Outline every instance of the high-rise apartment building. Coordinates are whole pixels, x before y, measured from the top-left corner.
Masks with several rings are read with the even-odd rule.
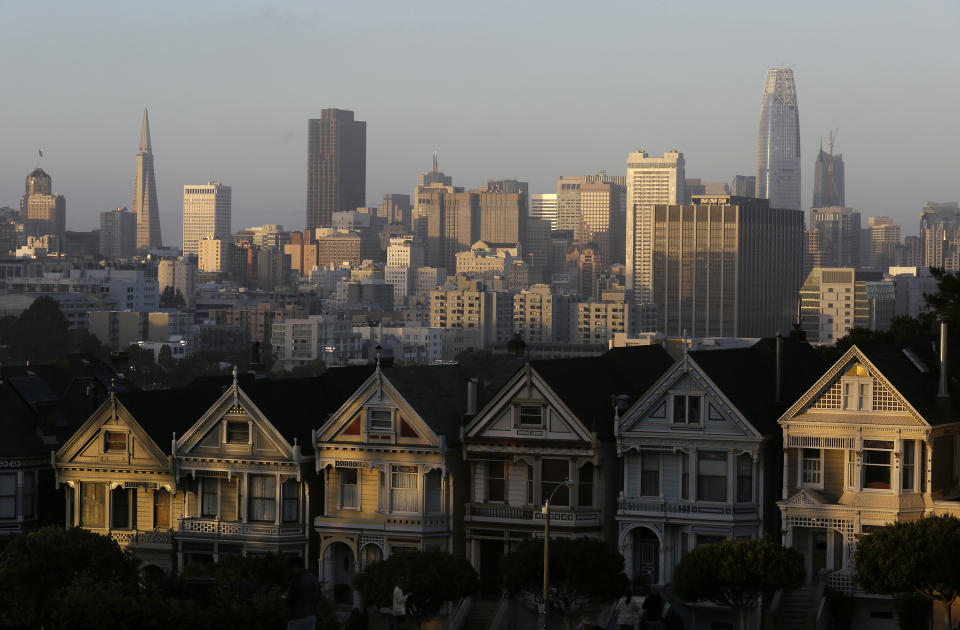
[[[197,268],[196,264],[188,258],[181,257],[175,260],[163,260],[159,262],[157,269],[158,287],[161,294],[169,287],[180,293],[184,299],[188,307],[193,307],[195,300],[196,278]]]
[[[479,218],[480,224],[479,239],[491,243],[516,243],[524,246],[527,215],[527,199],[525,192],[502,192],[486,190],[488,191],[477,191],[479,207]]]
[[[843,267],[857,268],[861,266],[860,253],[861,223],[861,214],[852,208],[836,207],[811,208],[809,224],[811,233],[816,229],[817,235],[816,245],[819,256],[817,266],[836,268]]]
[[[960,269],[960,210],[957,202],[927,202],[923,207],[921,215],[920,236],[922,243],[924,261],[922,265],[928,267],[943,268],[949,271],[955,271]]]
[[[844,176],[844,164],[842,154],[834,154],[823,151],[821,146],[815,163],[813,197],[812,207],[820,208],[827,207],[845,207]]]
[[[62,195],[52,193],[52,181],[50,176],[40,168],[36,168],[27,175],[25,183],[25,193],[21,198],[21,210],[20,217],[24,225],[25,236],[34,236],[55,235],[63,239],[65,235],[65,199]]]
[[[901,238],[901,226],[893,224],[893,219],[889,217],[872,217],[868,219],[870,238],[870,257],[869,264],[870,268],[885,271],[890,267],[899,265],[898,254]]]
[[[321,118],[308,120],[307,193],[306,225],[308,229],[331,226],[333,212],[344,210],[354,210],[365,205],[366,173],[366,122],[355,120],[353,111],[329,108],[321,111]]]
[[[789,329],[794,321],[797,295],[802,279],[803,212],[795,210],[770,208],[765,199],[724,196],[694,198],[690,205],[655,205],[652,210],[652,300],[656,306],[657,330],[671,336],[707,337],[714,336],[770,336]]]
[[[866,282],[856,279],[856,271],[852,268],[826,268],[816,267],[808,275],[799,292],[800,302],[800,326],[806,333],[808,342],[831,345],[846,335],[852,327],[868,327],[870,322],[870,306],[867,295]]]
[[[557,229],[557,193],[535,193],[530,196],[530,206],[529,217],[539,219],[548,221],[551,229]]]
[[[536,284],[528,289],[521,291],[513,296],[513,332],[520,335],[526,343],[544,343],[569,341],[568,326],[569,309],[567,296],[552,294],[550,284]]]
[[[770,208],[801,209],[801,172],[799,122],[796,87],[792,70],[784,67],[768,69],[764,84],[760,118],[757,157],[757,197],[768,199]]]
[[[424,267],[424,251],[411,235],[391,237],[387,250],[387,260],[384,272],[385,283],[393,285],[395,297],[403,297],[417,293],[418,269]]]
[[[658,205],[670,205],[686,203],[687,197],[685,190],[685,161],[682,153],[675,151],[666,152],[662,157],[650,157],[644,150],[628,154],[626,182],[626,263],[625,280],[627,289],[633,291],[633,300],[638,303],[650,302],[652,297],[653,206]]]
[[[218,182],[209,182],[205,185],[184,185],[183,208],[183,255],[198,254],[200,237],[211,235],[216,238],[227,240],[231,239],[231,187]]]
[[[230,248],[232,244],[230,240],[223,238],[218,238],[208,234],[201,237],[198,244],[198,271],[208,273],[227,272],[231,271],[230,258]]]
[[[108,259],[116,259],[131,258],[136,254],[137,232],[137,218],[135,214],[128,212],[126,206],[114,210],[102,212],[100,216],[99,249],[101,256]]]
[[[486,291],[481,281],[459,281],[456,288],[443,287],[429,291],[429,326],[447,330],[458,329],[479,331],[479,336],[482,346],[507,343],[511,335],[513,319],[513,294],[509,292]]]
[[[137,165],[131,211],[137,216],[137,250],[143,252],[153,249],[158,249],[162,247],[162,243],[155,175],[147,110],[145,108],[143,116],[139,149],[137,155]]]

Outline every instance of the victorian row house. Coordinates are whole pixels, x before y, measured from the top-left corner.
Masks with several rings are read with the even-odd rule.
[[[852,555],[859,539],[889,523],[914,520],[930,514],[960,514],[960,424],[957,411],[957,379],[948,377],[944,346],[939,359],[931,342],[919,340],[908,347],[886,344],[866,344],[850,347],[779,419],[784,445],[781,498],[777,504],[781,513],[785,544],[801,551],[806,559],[807,580],[856,596],[858,623],[893,627],[892,602],[858,592]]]
[[[619,470],[612,422],[617,406],[637,397],[673,362],[660,345],[612,350],[600,357],[533,361],[518,367],[506,383],[464,426],[463,455],[471,477],[463,523],[467,555],[480,574],[485,595],[499,595],[502,579],[499,561],[518,543],[532,536],[544,536],[544,516],[540,508],[550,496],[552,536],[599,537],[615,546],[615,517]]]

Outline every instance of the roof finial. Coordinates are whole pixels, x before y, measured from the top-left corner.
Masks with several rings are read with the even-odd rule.
[[[233,384],[235,387],[237,384],[238,372],[237,367],[238,366],[234,365],[232,370]]]
[[[145,108],[144,110],[141,133],[140,140],[140,152],[147,153],[151,153],[151,144],[147,109]]]
[[[376,353],[376,369],[379,373],[381,366],[382,346],[378,345],[375,347]]]

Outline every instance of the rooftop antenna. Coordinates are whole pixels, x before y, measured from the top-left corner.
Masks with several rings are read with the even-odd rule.
[[[837,128],[829,132],[828,137],[829,154],[828,169],[828,197],[830,205],[835,205],[834,192],[834,154],[833,156],[835,140],[839,130],[838,128]]]
[[[438,172],[438,152],[435,148],[433,151],[432,162],[432,172],[434,173]]]

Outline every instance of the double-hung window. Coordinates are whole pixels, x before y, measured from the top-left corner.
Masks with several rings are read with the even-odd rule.
[[[742,453],[736,457],[736,484],[737,502],[742,503],[748,503],[753,501],[753,457],[748,453]]]
[[[17,488],[16,473],[4,473],[0,475],[0,518],[16,518]]]
[[[288,479],[282,486],[281,492],[282,498],[282,521],[287,523],[299,521],[299,483],[294,479]]]
[[[864,440],[863,446],[862,473],[862,488],[867,489],[891,489],[893,442],[884,440]]]
[[[105,526],[105,506],[106,484],[102,483],[93,483],[81,482],[80,487],[81,513],[81,525],[90,528],[101,528]]]
[[[680,465],[681,469],[680,482],[680,498],[683,500],[688,500],[690,495],[689,493],[690,481],[690,457],[689,453],[680,451]]]
[[[660,453],[646,451],[641,453],[640,496],[660,496]]]
[[[359,473],[357,468],[337,468],[340,482],[341,509],[360,509],[359,488],[358,479]]]
[[[368,411],[368,432],[379,433],[388,432],[392,432],[392,413],[388,410],[378,410],[372,409]]]
[[[35,515],[35,477],[33,471],[28,471],[23,473],[22,502],[23,517],[30,518]]]
[[[417,512],[419,508],[419,499],[418,466],[392,466],[391,473],[391,504],[393,512]]]
[[[701,424],[702,396],[698,395],[692,395],[676,394],[672,396],[673,408],[673,424]]]
[[[536,405],[521,405],[518,409],[518,425],[522,427],[528,426],[531,427],[539,427],[543,426],[543,407]]]
[[[801,451],[801,485],[805,487],[818,487],[822,488],[822,453],[821,449],[811,448],[803,448]]]
[[[914,491],[916,486],[915,482],[916,464],[916,442],[912,440],[907,440],[902,442],[902,469],[901,473],[902,481],[902,489],[905,491]]]
[[[506,497],[506,464],[502,461],[490,461],[486,463],[487,473],[487,493],[486,500],[492,502],[504,502]]]
[[[201,479],[202,490],[201,497],[201,515],[205,517],[215,517],[218,515],[219,499],[219,479],[210,477]]]
[[[594,467],[592,463],[588,462],[578,469],[578,482],[577,487],[578,501],[577,505],[581,507],[593,507],[594,483]]]
[[[727,451],[710,451],[698,450],[697,455],[697,501],[725,502],[727,498]]]
[[[250,501],[250,512],[249,517],[251,521],[272,522],[276,520],[276,477],[269,475],[251,475],[249,479]]]

